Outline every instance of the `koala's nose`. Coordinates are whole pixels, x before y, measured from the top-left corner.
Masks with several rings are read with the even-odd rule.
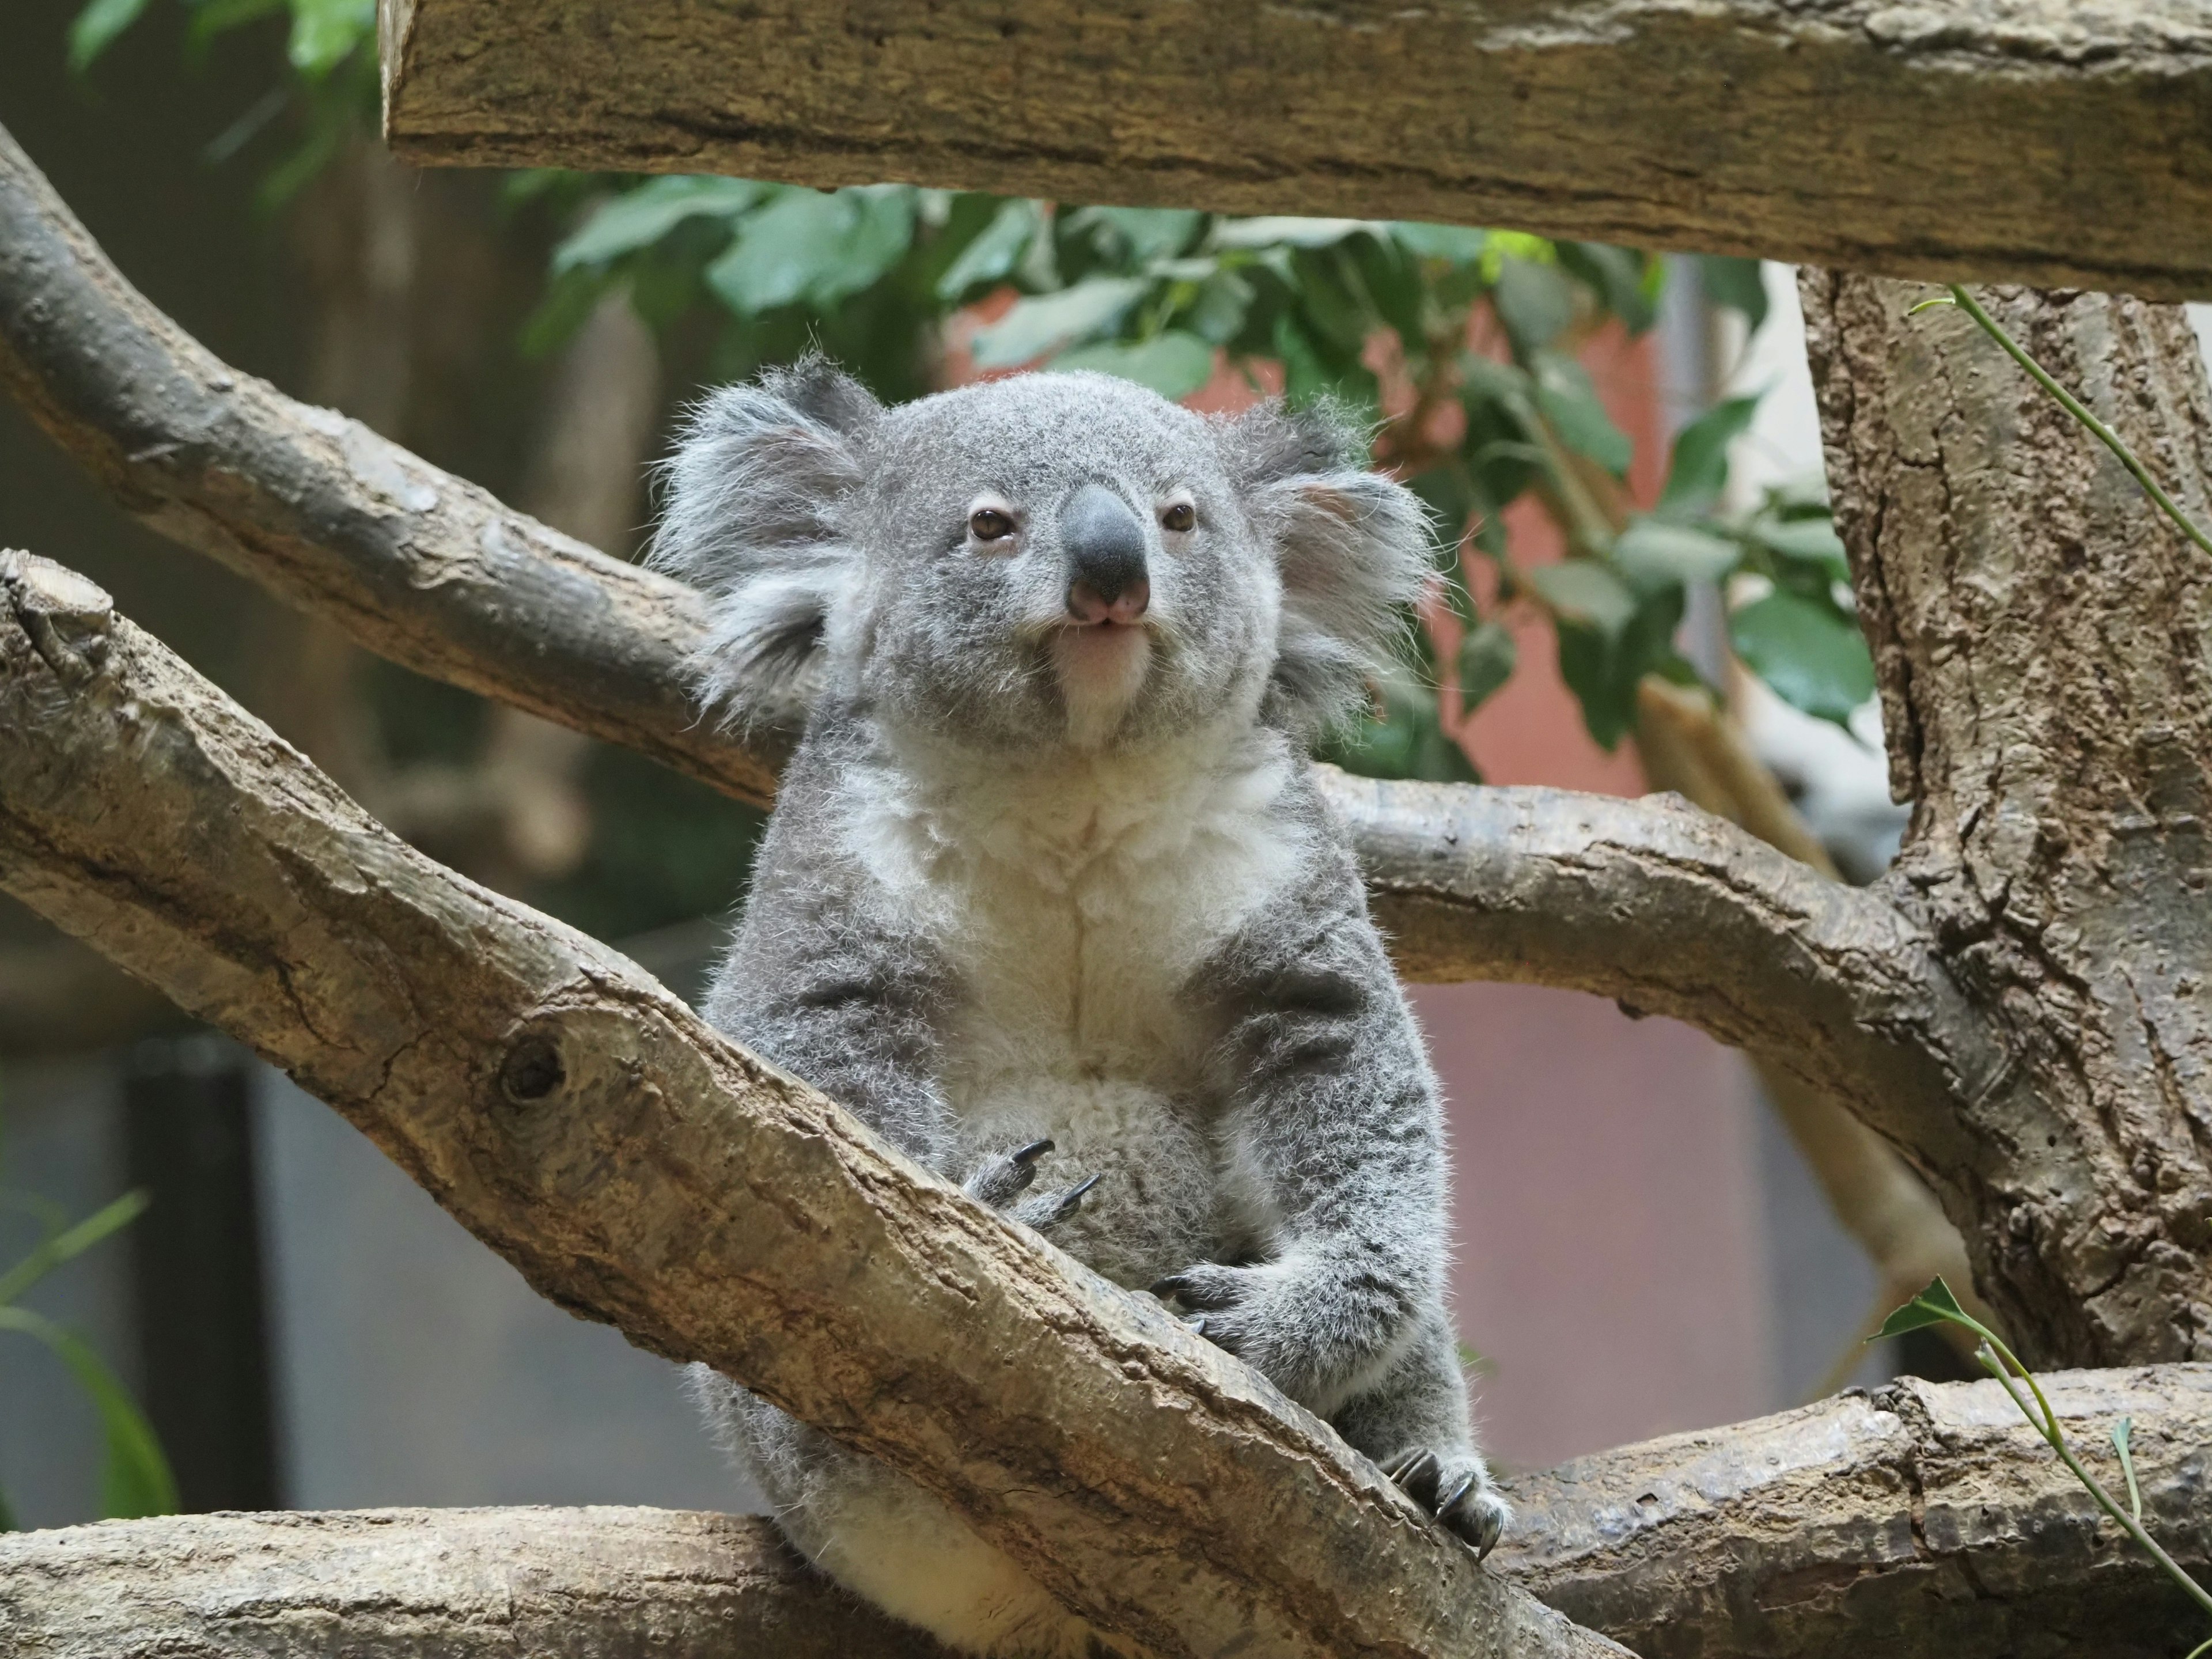
[[[1060,520],[1060,533],[1070,577],[1066,602],[1069,616],[1079,623],[1133,623],[1146,612],[1149,601],[1145,533],[1141,521],[1118,493],[1093,483],[1079,489],[1064,507]]]

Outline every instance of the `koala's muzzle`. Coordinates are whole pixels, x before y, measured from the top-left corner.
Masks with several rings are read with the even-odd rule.
[[[1070,579],[1066,601],[1068,615],[1079,623],[1133,623],[1144,615],[1150,599],[1143,523],[1119,494],[1098,483],[1083,485],[1069,498],[1060,516],[1060,538]]]

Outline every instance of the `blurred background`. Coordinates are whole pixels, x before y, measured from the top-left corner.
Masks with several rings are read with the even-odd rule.
[[[1377,455],[1427,497],[1443,529],[1433,593],[1367,726],[1333,744],[1329,757],[1367,773],[1638,793],[1671,787],[1850,881],[1879,874],[1903,827],[1887,795],[1870,675],[1820,489],[1819,440],[1790,271],[1457,228],[1098,209],[886,187],[825,194],[731,179],[411,172],[374,143],[372,4],[330,0],[13,0],[0,58],[0,116],[131,281],[229,363],[348,414],[614,555],[632,556],[651,515],[647,473],[687,398],[818,343],[890,398],[1050,361],[1121,373],[1212,411],[1268,395],[1340,398],[1376,423]],[[0,904],[0,1520],[40,1527],[157,1510],[611,1501],[725,1509],[750,1501],[695,1425],[668,1365],[543,1303],[333,1113],[13,904]],[[1939,1337],[1862,1347],[1881,1311],[1956,1261],[1957,1242],[1902,1166],[1849,1121],[1688,1029],[1570,993],[1472,985],[1414,994],[1451,1097],[1456,1168],[1456,1311],[1491,1443],[1509,1469],[1759,1413],[1899,1371],[1966,1375]],[[644,762],[392,667],[128,519],[12,407],[0,407],[0,540],[71,564],[436,857],[617,944],[689,995],[744,888],[757,815]]]

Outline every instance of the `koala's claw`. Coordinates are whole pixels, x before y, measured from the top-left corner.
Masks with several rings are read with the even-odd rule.
[[[1511,1512],[1503,1498],[1487,1485],[1480,1468],[1468,1470],[1445,1486],[1443,1463],[1433,1450],[1414,1447],[1384,1466],[1385,1474],[1475,1551],[1479,1559],[1486,1556],[1497,1544]]]
[[[988,1160],[965,1182],[965,1190],[979,1201],[996,1209],[1005,1209],[1030,1188],[1036,1179],[1036,1163],[1055,1146],[1051,1139],[1041,1139]]]
[[[1030,1220],[1030,1224],[1042,1228],[1067,1218],[1080,1208],[1085,1196],[1100,1182],[1102,1176],[1094,1174],[1060,1194],[1052,1201],[1050,1210],[1041,1218]]]
[[[1222,1311],[1232,1306],[1238,1298],[1237,1286],[1226,1283],[1209,1288],[1199,1284],[1195,1274],[1180,1273],[1164,1277],[1149,1287],[1149,1293],[1161,1298],[1178,1300],[1187,1307],[1201,1311]]]
[[[1027,1169],[1044,1154],[1054,1150],[1055,1143],[1049,1137],[1036,1140],[1016,1150],[1008,1155],[1009,1161],[1019,1168]]]

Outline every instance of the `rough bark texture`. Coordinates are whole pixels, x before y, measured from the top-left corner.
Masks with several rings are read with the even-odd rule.
[[[296,402],[218,361],[128,285],[6,132],[0,131],[0,383],[128,509],[161,532],[218,559],[392,660],[648,754],[756,802],[773,795],[775,745],[733,746],[694,717],[680,666],[682,651],[702,632],[702,603],[690,588],[610,558],[520,514],[343,416]]]
[[[1650,1659],[1864,1659],[1871,1654],[1968,1659],[2148,1659],[2179,1651],[2197,1623],[2182,1595],[2108,1522],[1993,1383],[1931,1385],[1907,1380],[1869,1397],[1861,1393],[1729,1428],[1630,1446],[1510,1483],[1520,1517],[1492,1566]],[[600,1508],[171,1517],[0,1538],[0,1632],[19,1659],[263,1659],[273,1653],[343,1653],[350,1659],[499,1659],[528,1654],[678,1659],[933,1659],[934,1647],[837,1593],[799,1565],[760,1519]],[[2212,1365],[2054,1376],[2046,1382],[2069,1434],[2107,1480],[2120,1483],[2106,1437],[2119,1416],[2130,1417],[2147,1519],[2187,1565],[2212,1564]]]
[[[1139,0],[945,0],[924,7],[861,0],[703,6],[680,0],[382,0],[386,133],[398,154],[416,162],[732,173],[827,185],[895,179],[1060,199],[1507,225],[1553,234],[1922,275],[2089,285],[2174,297],[2207,293],[2212,260],[2212,13],[2201,0],[1954,0],[1939,5],[1849,0],[1526,0],[1410,8],[1372,0],[1306,6],[1158,4]]]
[[[1835,507],[1881,684],[1893,792],[1917,805],[1903,855],[1882,886],[1899,908],[1923,919],[1943,963],[1988,1023],[2002,1061],[1960,1097],[1955,1158],[1926,1139],[1893,1134],[1935,1182],[1967,1239],[1982,1288],[2027,1352],[2043,1363],[2135,1363],[2212,1353],[2212,996],[2203,955],[2212,932],[2212,861],[2204,819],[2212,808],[2212,562],[2163,520],[2124,470],[1958,311],[1905,313],[1926,290],[1881,280],[1811,273],[1802,283]],[[2179,309],[2098,295],[2000,293],[1988,303],[2045,366],[2128,440],[2187,508],[2204,521],[2212,411],[2196,342]]]
[[[813,1425],[929,1486],[1074,1608],[1164,1654],[1595,1656],[1613,1649],[1504,1584],[1332,1433],[1148,1298],[1119,1290],[898,1155],[828,1100],[721,1038],[637,968],[591,939],[444,871],[375,823],[294,750],[112,610],[100,590],[59,566],[11,554],[0,572],[0,885],[251,1046],[348,1117],[544,1295],[672,1358],[706,1360]]]
[[[0,1536],[0,1644],[13,1659],[272,1659],[283,1656],[343,1656],[345,1659],[945,1659],[945,1649],[843,1594],[797,1559],[763,1519],[622,1508],[389,1510],[175,1516]]]

